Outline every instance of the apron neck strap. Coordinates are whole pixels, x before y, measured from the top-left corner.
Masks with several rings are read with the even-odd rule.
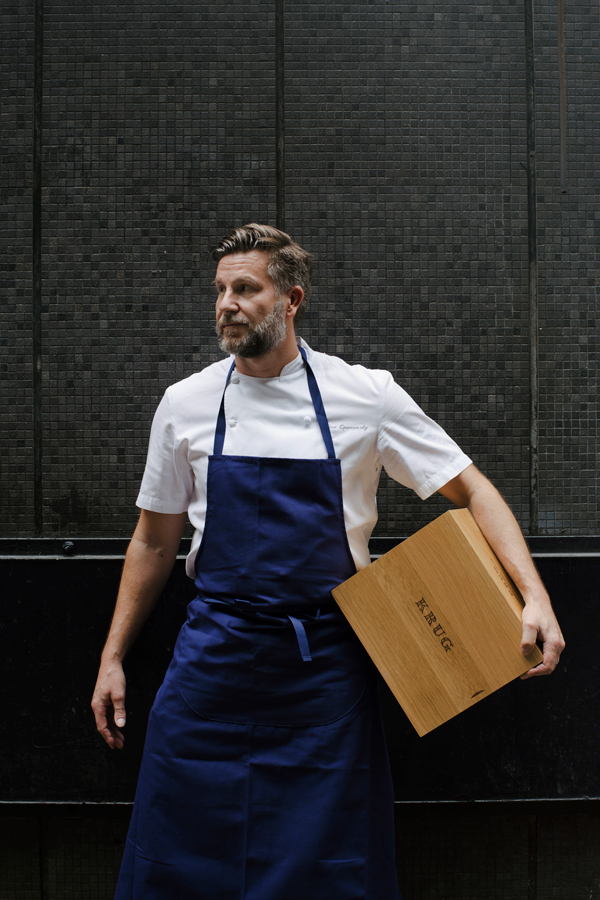
[[[336,458],[335,451],[327,418],[317,382],[303,347],[299,345],[299,350],[303,358],[307,375],[308,386],[318,424],[328,453],[328,458]],[[228,373],[219,411],[215,433],[213,452],[213,456],[222,456],[226,427],[225,411],[224,407],[225,393],[230,377],[235,366],[235,358]]]
[[[213,456],[222,456],[226,427],[225,413],[224,408],[225,390],[224,390],[222,398],[216,426],[213,450]],[[235,366],[235,357],[227,374],[225,385],[226,390],[231,375]]]
[[[329,458],[336,458],[334,447],[331,434],[320,391],[315,377],[311,367],[308,362],[306,353],[303,347],[299,344],[299,350],[303,358],[306,368],[308,385],[316,416]]]

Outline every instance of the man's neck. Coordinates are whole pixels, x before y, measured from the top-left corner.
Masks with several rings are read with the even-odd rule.
[[[242,374],[255,377],[278,377],[285,366],[294,360],[299,353],[294,332],[292,328],[286,336],[285,340],[277,347],[268,353],[258,357],[244,358],[236,356],[235,360],[236,370]]]

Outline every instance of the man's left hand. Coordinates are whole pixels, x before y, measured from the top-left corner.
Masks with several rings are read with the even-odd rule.
[[[553,611],[549,597],[539,576],[517,522],[509,508],[497,490],[482,473],[472,464],[440,489],[440,493],[460,508],[468,508],[494,551],[515,583],[525,602],[522,618],[523,628],[521,646],[521,651],[525,656],[532,652],[537,640],[543,643],[544,662],[524,673],[523,678],[550,674],[555,668],[565,644],[561,631]]]
[[[521,676],[522,680],[536,676],[549,674],[554,671],[565,646],[565,642],[548,597],[545,593],[539,597],[526,598],[526,604],[522,616],[522,632],[521,651],[525,656],[532,652],[538,640],[543,643],[543,662],[528,671]]]

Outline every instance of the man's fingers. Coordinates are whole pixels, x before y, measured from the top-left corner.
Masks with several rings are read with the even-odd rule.
[[[543,662],[529,670],[521,677],[525,679],[530,677],[549,674],[555,669],[565,644],[564,639],[553,612],[548,597],[542,603],[539,599],[527,602],[522,615],[522,630],[521,651],[526,657],[534,648],[537,640],[543,642]]]
[[[126,723],[126,713],[124,704],[125,702],[125,695],[123,690],[113,690],[111,696],[114,719],[115,724],[119,727],[123,727]]]
[[[550,674],[554,667],[550,668],[544,663],[540,663],[539,665],[529,670],[519,677],[522,680],[526,680],[533,677]]]
[[[111,748],[123,749],[124,743],[124,736],[116,727],[110,735],[111,739],[110,742],[106,737],[105,739]]]
[[[115,724],[119,727],[125,726],[126,722],[126,713],[125,709],[123,705],[117,705],[117,702],[115,700],[114,711],[114,718]]]
[[[547,672],[551,672],[555,669],[560,657],[561,653],[565,646],[565,643],[561,633],[550,639],[544,641],[543,648],[543,652],[544,660],[543,664],[546,668]]]
[[[559,661],[561,653],[565,646],[565,641],[560,632],[556,636],[544,641],[543,646],[543,662],[529,670],[521,676],[522,680],[532,677],[549,674],[553,672]]]
[[[92,702],[92,706],[95,716],[97,731],[112,749],[115,745],[115,739],[111,730],[110,714],[112,711],[104,705]]]
[[[537,627],[524,621],[522,631],[521,650],[522,654],[526,656],[532,652],[536,644],[537,634]]]
[[[112,750],[115,748],[122,749],[124,742],[124,738],[121,732],[115,728],[113,732],[107,727],[103,728],[98,728],[99,733]]]
[[[525,680],[532,677],[551,674],[555,669],[559,660],[559,654],[548,654],[544,653],[544,661],[537,666],[529,670],[521,676],[521,680]]]
[[[121,749],[124,744],[124,737],[119,728],[125,726],[126,716],[124,702],[124,695],[121,691],[119,698],[109,695],[94,695],[91,703],[95,718],[98,732],[110,747]]]
[[[116,727],[113,716],[113,710],[111,706],[105,709],[104,716],[96,715],[97,730],[109,746],[114,749],[115,747],[122,749],[124,742],[124,737],[121,731]]]

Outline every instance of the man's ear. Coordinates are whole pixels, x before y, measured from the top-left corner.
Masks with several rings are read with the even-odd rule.
[[[295,316],[304,296],[304,290],[298,285],[291,289],[289,296],[290,304],[286,310],[286,314],[289,318]]]

